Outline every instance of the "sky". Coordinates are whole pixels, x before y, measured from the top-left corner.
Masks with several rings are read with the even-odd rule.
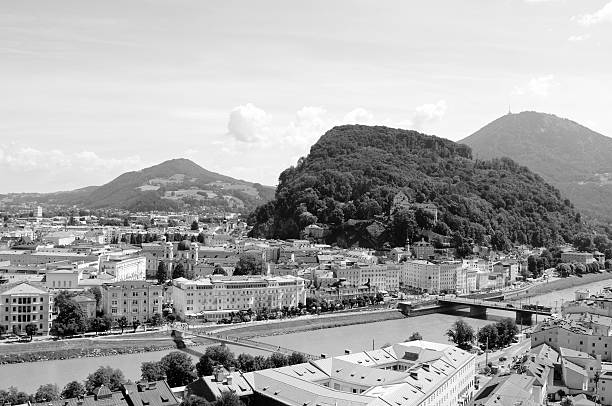
[[[0,0],[0,192],[50,192],[106,183],[122,173],[180,157],[189,158],[206,169],[254,182],[275,186],[281,171],[296,163],[323,133],[335,125],[357,123],[411,129],[458,141],[509,111],[535,110],[569,118],[603,134],[612,137],[612,0],[242,0]]]

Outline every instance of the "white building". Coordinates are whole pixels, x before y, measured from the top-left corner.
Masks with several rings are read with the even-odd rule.
[[[25,334],[25,326],[31,323],[35,324],[38,329],[38,334],[48,335],[52,321],[52,296],[46,288],[33,285],[27,282],[20,283],[0,285],[0,323],[5,327],[7,332],[11,332],[19,334]]]
[[[163,301],[163,287],[144,281],[122,281],[102,285],[102,306],[106,314],[116,321],[124,315],[131,322],[136,320],[144,322],[151,318],[156,313],[161,314]]]
[[[355,264],[351,267],[342,267],[334,269],[337,278],[346,280],[346,282],[353,286],[364,286],[369,282],[370,286],[380,291],[399,291],[400,269],[397,265],[385,265]]]
[[[300,303],[305,304],[306,294],[304,279],[292,276],[265,277],[259,276],[245,276],[231,277],[215,276],[194,281],[183,278],[175,279],[171,288],[170,297],[176,312],[182,316],[202,316],[209,319],[220,319],[226,317],[229,313],[244,310],[260,311],[265,309],[270,310],[286,307],[297,307]]]
[[[146,280],[146,258],[143,256],[106,256],[100,258],[100,263],[99,270],[108,274],[114,276],[114,281],[139,280]]]
[[[401,266],[401,274],[400,279],[406,287],[429,293],[452,292],[457,291],[458,285],[458,279],[460,284],[467,284],[467,275],[464,276],[461,262],[454,261],[435,263],[422,260],[406,261]]]

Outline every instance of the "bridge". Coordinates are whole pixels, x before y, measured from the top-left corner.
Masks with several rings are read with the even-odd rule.
[[[529,305],[521,305],[510,303],[495,301],[471,298],[453,297],[455,298],[438,298],[438,304],[443,307],[450,308],[462,308],[469,307],[471,317],[475,317],[482,318],[486,317],[486,309],[494,309],[508,311],[514,311],[516,314],[516,320],[517,324],[530,325],[533,323],[533,315],[552,316],[552,309],[543,306]]]
[[[319,356],[283,347],[239,337],[226,336],[216,333],[201,331],[194,329],[187,329],[180,327],[175,327],[171,333],[178,346],[185,336],[192,336],[202,338],[219,343],[244,347],[272,353],[281,353],[285,355],[290,355],[295,352],[302,355],[309,360],[316,360],[322,358]]]

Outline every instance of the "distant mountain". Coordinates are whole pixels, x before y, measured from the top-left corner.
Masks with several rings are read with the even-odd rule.
[[[32,200],[50,204],[76,206],[93,209],[102,208],[119,208],[133,211],[174,210],[191,207],[196,208],[204,206],[242,211],[248,211],[272,198],[274,188],[233,178],[206,170],[188,159],[173,159],[139,171],[128,172],[101,186],[92,186],[72,191],[43,194],[9,194],[13,199]]]
[[[311,149],[309,155],[281,174],[274,200],[256,209],[249,217],[253,235],[277,238],[297,238],[306,225],[315,223],[328,229],[327,242],[347,246],[356,245],[372,247],[402,246],[408,237],[412,242],[423,234],[437,238],[441,244],[452,239],[454,245],[460,246],[469,240],[479,243],[490,243],[497,249],[507,248],[510,243],[527,243],[540,246],[571,240],[581,228],[580,216],[575,212],[569,200],[561,198],[559,191],[526,168],[507,158],[489,161],[473,160],[469,146],[411,131],[379,127],[352,125],[336,127],[325,133]],[[432,214],[437,211],[437,222]]]
[[[592,217],[612,221],[612,209],[609,202],[612,201],[612,138],[607,137],[570,120],[548,114],[533,112],[523,112],[518,114],[508,114],[495,120],[460,142],[470,146],[476,158],[487,159],[506,156],[529,168],[560,189],[562,193],[572,201],[580,211]]]

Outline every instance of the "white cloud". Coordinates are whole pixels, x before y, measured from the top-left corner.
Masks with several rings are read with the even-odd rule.
[[[588,34],[577,35],[573,35],[568,38],[568,41],[573,42],[578,42],[587,40],[590,38],[590,34],[586,33]]]
[[[582,15],[573,17],[572,20],[578,21],[580,24],[588,26],[605,22],[612,22],[612,0],[600,9],[593,13],[587,14]]]
[[[43,150],[24,145],[12,143],[14,144],[4,145],[0,146],[0,167],[10,170],[27,172],[50,171],[77,170],[81,172],[97,172],[107,170],[123,170],[139,168],[142,164],[141,159],[137,156],[122,158],[102,158],[92,151],[82,151],[74,153],[67,153],[58,149],[50,150]]]
[[[228,128],[229,134],[239,141],[250,143],[260,141],[264,139],[269,130],[268,126],[271,120],[271,116],[263,110],[250,103],[236,107],[230,113],[228,124]]]
[[[520,86],[515,87],[512,93],[519,96],[526,95],[530,95],[542,97],[547,97],[553,89],[557,87],[559,84],[555,79],[554,75],[546,75],[544,76],[536,77],[531,79],[526,85]]]
[[[407,119],[394,124],[390,124],[402,128],[414,130],[425,130],[442,119],[446,113],[447,109],[447,104],[445,100],[440,100],[435,103],[429,103],[418,106],[409,114]]]
[[[372,113],[367,110],[360,107],[353,110],[346,114],[342,120],[342,124],[360,124],[369,125],[374,123],[374,117]]]

